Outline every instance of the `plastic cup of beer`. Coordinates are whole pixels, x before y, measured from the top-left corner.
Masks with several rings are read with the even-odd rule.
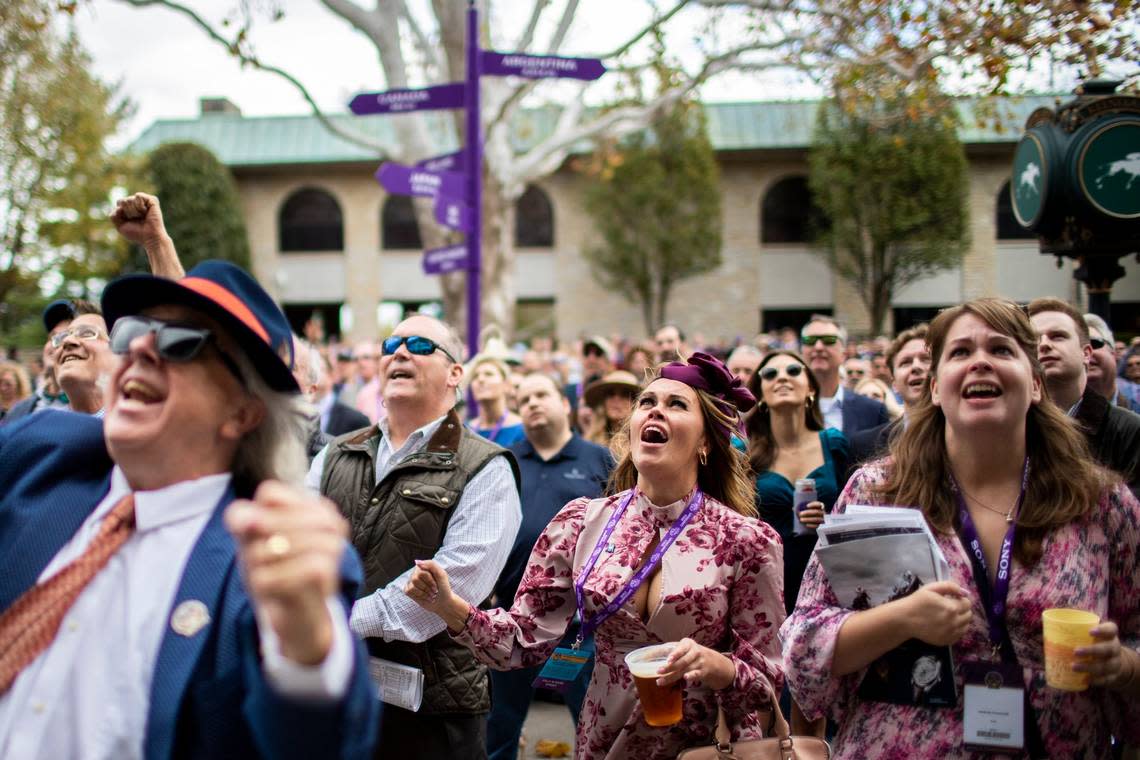
[[[633,676],[646,721],[650,726],[661,727],[672,725],[680,722],[682,715],[682,680],[661,687],[656,682],[659,676],[658,670],[663,667],[677,643],[672,642],[639,648],[625,656],[625,663]]]
[[[1061,608],[1051,608],[1042,612],[1046,682],[1052,688],[1069,691],[1083,691],[1089,687],[1089,673],[1074,672],[1071,666],[1079,660],[1074,653],[1078,647],[1087,646],[1095,642],[1089,631],[1100,622],[1099,615],[1084,610]]]

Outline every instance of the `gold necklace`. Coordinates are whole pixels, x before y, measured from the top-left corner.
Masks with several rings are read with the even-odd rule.
[[[1008,510],[1004,511],[989,505],[979,499],[975,496],[971,494],[959,485],[958,486],[959,490],[980,506],[992,512],[1003,515],[1008,525],[1014,521],[1014,511],[1017,506],[1017,498]]]

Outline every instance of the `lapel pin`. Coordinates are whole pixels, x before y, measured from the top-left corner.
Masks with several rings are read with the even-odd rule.
[[[189,600],[181,603],[176,607],[171,617],[171,627],[176,633],[185,637],[192,637],[210,622],[209,612],[205,604],[198,600]]]

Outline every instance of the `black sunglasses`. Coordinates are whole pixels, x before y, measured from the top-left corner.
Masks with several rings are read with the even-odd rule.
[[[421,336],[393,336],[386,337],[382,343],[382,354],[386,356],[393,354],[399,349],[401,345],[406,345],[407,349],[411,354],[424,356],[429,355],[438,349],[454,363],[459,363],[443,346],[428,338]]]
[[[151,332],[155,333],[155,344],[158,355],[165,360],[178,363],[188,362],[196,358],[207,344],[211,342],[222,363],[245,388],[245,381],[236,362],[218,345],[216,337],[210,329],[133,315],[122,317],[115,322],[110,334],[110,348],[113,353],[126,354],[134,340]]]
[[[769,382],[775,379],[779,374],[779,368],[769,366],[760,370],[759,374],[762,380]],[[786,366],[784,369],[785,374],[790,378],[798,377],[804,370],[803,364],[793,363]]]
[[[1107,345],[1107,341],[1100,338],[1090,337],[1090,344],[1093,350],[1099,350],[1103,348]]]
[[[821,342],[827,346],[832,346],[839,342],[840,336],[836,334],[826,334],[810,336],[805,335],[801,336],[801,343],[806,347],[814,346],[817,342]]]

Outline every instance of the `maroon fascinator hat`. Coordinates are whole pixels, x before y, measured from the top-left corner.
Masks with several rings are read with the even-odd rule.
[[[731,416],[734,408],[738,414],[744,414],[756,405],[756,400],[752,393],[730,372],[725,364],[711,355],[701,352],[694,352],[689,358],[687,362],[675,361],[661,368],[659,377],[677,381],[703,391],[711,396],[723,412]]]

